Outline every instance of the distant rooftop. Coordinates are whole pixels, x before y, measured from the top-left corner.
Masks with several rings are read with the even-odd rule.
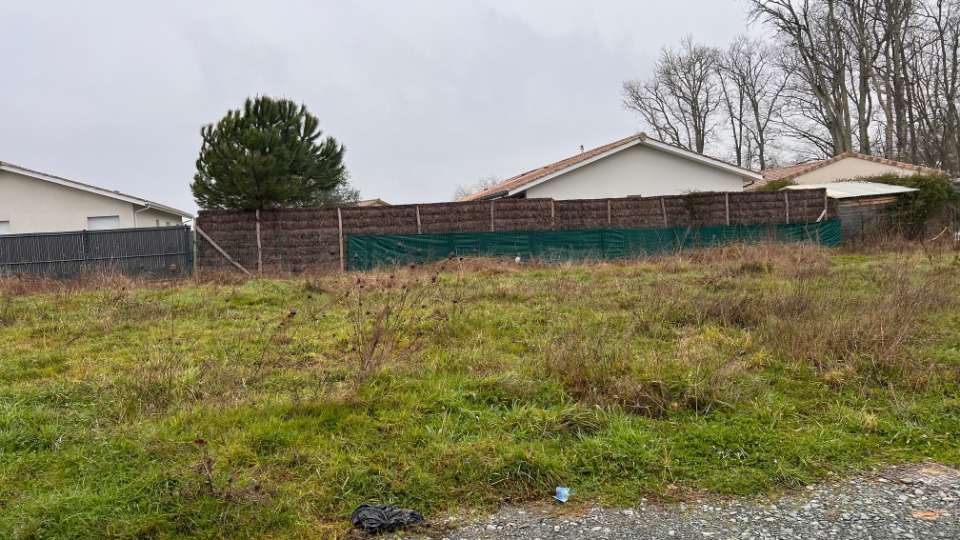
[[[651,138],[645,133],[639,133],[590,150],[585,150],[576,155],[539,168],[528,171],[500,182],[495,185],[462,198],[458,201],[485,200],[507,196],[537,181],[575,167],[627,147],[642,144],[700,161],[714,167],[737,172],[746,177],[754,178],[759,183],[762,177],[755,171],[739,167],[715,158]]]
[[[392,206],[388,203],[379,198],[375,198],[377,199],[362,200],[357,203],[357,206],[362,207],[373,207]]]
[[[924,173],[937,174],[944,173],[941,170],[897,161],[885,158],[849,151],[827,159],[812,161],[781,167],[766,169],[762,170],[763,180],[749,186],[753,190],[772,181],[783,180],[792,180],[798,177],[846,158],[852,157],[867,161],[898,167],[906,170]]]

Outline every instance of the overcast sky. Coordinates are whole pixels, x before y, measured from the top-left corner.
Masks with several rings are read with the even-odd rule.
[[[321,129],[346,144],[346,164],[363,198],[379,198],[395,203],[448,201],[457,185],[493,175],[505,178],[577,153],[581,144],[591,148],[637,132],[638,120],[621,106],[621,82],[646,75],[663,44],[674,44],[686,33],[707,44],[723,44],[745,30],[744,5],[737,0],[525,0],[203,1],[70,1],[0,0],[0,160],[131,194],[190,211],[196,210],[189,188],[200,144],[199,129],[256,94],[286,97],[304,103],[321,121]]]

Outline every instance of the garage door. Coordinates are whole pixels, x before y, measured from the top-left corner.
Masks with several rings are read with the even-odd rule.
[[[95,216],[87,218],[87,230],[99,230],[116,229],[120,228],[120,220],[119,216]]]

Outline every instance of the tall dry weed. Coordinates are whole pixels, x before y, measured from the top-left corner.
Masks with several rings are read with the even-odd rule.
[[[916,265],[914,257],[883,259],[863,276],[853,272],[839,273],[824,279],[795,278],[783,286],[760,287],[755,284],[713,295],[691,298],[692,307],[703,320],[748,330],[765,346],[789,361],[812,366],[832,383],[843,383],[866,377],[879,382],[908,381],[919,384],[930,375],[929,366],[908,354],[912,346],[921,344],[925,329],[942,310],[960,305],[960,273],[954,268],[933,269],[925,265]]]
[[[446,298],[439,282],[444,266],[421,267],[413,264],[409,267],[354,275],[352,285],[343,295],[344,302],[349,311],[350,323],[349,337],[351,348],[350,358],[355,379],[359,385],[380,371],[389,363],[404,360],[418,350],[428,327],[433,331],[450,319],[450,312],[456,310],[457,298]]]

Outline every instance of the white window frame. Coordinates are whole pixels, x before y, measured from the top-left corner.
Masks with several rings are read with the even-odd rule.
[[[87,230],[109,230],[121,228],[120,215],[109,215],[107,216],[91,216],[87,217]],[[91,220],[111,220],[110,226],[94,225],[98,222]],[[117,226],[112,226],[114,222]]]

